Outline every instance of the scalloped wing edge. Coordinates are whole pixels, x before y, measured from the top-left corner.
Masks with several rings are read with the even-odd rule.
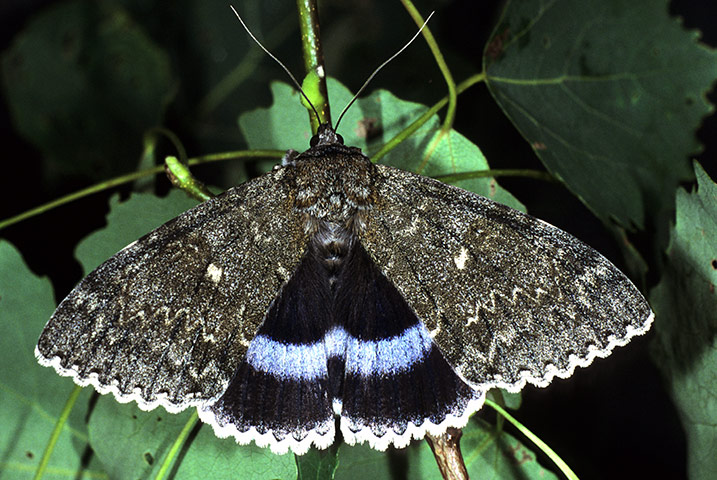
[[[394,432],[388,432],[382,436],[377,436],[368,428],[364,428],[356,432],[352,432],[349,427],[347,418],[341,416],[340,425],[341,431],[345,442],[350,445],[354,445],[358,443],[368,443],[370,447],[379,451],[384,451],[393,444],[395,448],[406,448],[412,440],[421,440],[428,434],[435,436],[444,434],[448,428],[462,428],[466,426],[471,415],[481,409],[484,403],[486,394],[484,390],[474,390],[476,394],[467,404],[465,409],[461,415],[448,414],[444,420],[436,424],[426,418],[420,426],[410,422],[404,434],[398,434]]]
[[[564,379],[573,375],[577,367],[587,367],[597,358],[605,358],[611,354],[615,348],[627,345],[634,337],[643,335],[649,331],[654,320],[654,312],[651,311],[649,316],[639,328],[632,325],[627,325],[625,335],[620,337],[612,335],[608,338],[608,345],[604,348],[599,348],[593,345],[589,345],[587,354],[584,358],[574,354],[570,355],[567,367],[561,369],[552,364],[547,365],[545,375],[539,377],[527,370],[520,372],[521,379],[517,382],[509,383],[496,380],[479,383],[469,381],[458,369],[453,368],[461,379],[475,390],[489,390],[493,388],[500,388],[512,393],[516,393],[522,390],[527,383],[542,388],[547,387],[555,377]]]
[[[71,378],[75,384],[82,387],[91,386],[100,394],[106,394],[111,393],[118,402],[123,404],[132,402],[136,402],[139,408],[144,411],[150,411],[160,406],[170,413],[178,413],[190,407],[198,407],[207,404],[213,403],[222,395],[217,395],[216,398],[191,398],[184,402],[178,404],[168,401],[167,394],[163,393],[157,394],[156,400],[152,401],[145,400],[136,389],[133,393],[128,394],[120,391],[115,383],[109,384],[101,383],[96,373],[92,373],[88,376],[84,377],[80,376],[79,371],[74,368],[66,368],[61,365],[61,357],[55,356],[49,358],[44,356],[36,345],[35,350],[35,356],[39,364],[46,367],[51,367],[61,376]],[[225,390],[226,386],[221,391]]]
[[[513,393],[521,391],[528,383],[542,388],[547,387],[555,377],[566,378],[571,377],[577,367],[587,367],[597,358],[604,358],[610,355],[615,348],[626,345],[634,337],[643,335],[649,331],[654,320],[654,312],[647,319],[639,329],[628,324],[626,335],[621,337],[611,336],[605,348],[589,347],[587,356],[570,355],[568,365],[564,370],[548,364],[544,377],[538,377],[527,371],[522,372],[520,381],[512,383],[492,381],[477,384],[466,379],[458,370],[454,369],[460,378],[475,391],[476,396],[470,400],[461,415],[448,414],[442,422],[436,424],[427,419],[419,425],[410,422],[405,432],[400,434],[390,431],[381,436],[374,434],[370,428],[362,428],[354,433],[349,426],[349,419],[340,416],[340,430],[347,444],[368,443],[371,448],[384,452],[391,444],[398,448],[404,448],[414,439],[422,439],[427,434],[436,436],[444,433],[450,427],[461,428],[466,425],[471,415],[482,408],[485,400],[485,392],[493,388],[500,388]],[[237,443],[243,445],[253,442],[260,447],[269,447],[274,454],[286,454],[289,450],[298,455],[305,454],[312,445],[320,449],[328,448],[335,440],[335,427],[333,417],[323,433],[317,428],[310,430],[302,440],[296,440],[291,434],[280,440],[275,437],[271,431],[260,433],[254,427],[242,433],[233,425],[219,425],[214,415],[205,408],[219,399],[220,395],[213,399],[190,399],[180,404],[168,402],[166,394],[158,394],[155,401],[149,402],[142,398],[138,392],[127,394],[120,392],[115,384],[102,384],[95,373],[83,378],[76,369],[61,367],[59,355],[48,359],[35,347],[35,356],[41,365],[53,368],[59,375],[72,378],[73,382],[82,387],[92,385],[99,394],[111,393],[119,403],[136,402],[141,411],[149,411],[161,406],[171,413],[178,413],[190,407],[196,407],[201,420],[211,426],[216,436],[220,438],[234,437]]]
[[[142,398],[138,392],[127,394],[120,392],[115,384],[102,384],[95,373],[83,378],[76,369],[65,368],[60,365],[61,360],[59,356],[48,358],[42,355],[36,347],[35,356],[41,365],[52,368],[61,376],[71,378],[74,383],[82,387],[91,386],[100,394],[111,393],[118,402],[125,404],[135,401],[141,410],[149,411],[161,406],[170,413],[178,413],[190,407],[196,407],[201,421],[211,426],[216,436],[220,438],[233,437],[239,445],[247,445],[253,441],[257,446],[263,448],[268,447],[274,453],[280,455],[291,451],[298,455],[306,454],[312,445],[320,449],[328,448],[335,440],[335,417],[331,419],[325,433],[320,432],[323,428],[316,428],[308,431],[305,438],[298,440],[289,435],[279,441],[270,430],[262,434],[253,427],[245,432],[241,432],[233,425],[219,425],[214,414],[205,408],[217,401],[219,396],[215,399],[191,399],[181,404],[174,404],[167,401],[166,394],[158,394],[155,401],[149,402]],[[436,424],[427,419],[419,425],[410,422],[404,433],[400,434],[390,431],[379,437],[368,428],[363,428],[355,432],[351,431],[347,417],[340,416],[340,429],[345,442],[350,445],[367,442],[371,448],[382,451],[393,445],[397,448],[405,448],[413,439],[420,440],[427,434],[441,435],[450,427],[461,428],[466,425],[471,415],[482,408],[485,398],[485,390],[473,388],[477,395],[469,401],[461,415],[448,414],[442,422]]]
[[[396,448],[405,448],[413,440],[419,440],[424,438],[427,433],[435,436],[443,434],[449,427],[462,428],[468,423],[469,417],[482,408],[485,400],[485,391],[476,391],[476,396],[469,401],[461,415],[448,414],[442,422],[436,424],[427,419],[419,425],[410,422],[406,430],[401,434],[391,431],[381,436],[374,434],[370,428],[362,428],[356,432],[351,431],[347,417],[340,416],[340,428],[344,441],[349,445],[368,443],[371,448],[380,451],[385,451],[391,444]],[[324,429],[320,427],[308,431],[303,439],[297,440],[290,435],[280,440],[275,437],[271,431],[259,433],[254,426],[242,433],[233,425],[219,425],[214,414],[208,410],[197,407],[200,419],[205,423],[211,425],[216,436],[220,438],[233,437],[239,445],[247,445],[253,441],[256,445],[263,448],[268,447],[275,454],[281,455],[290,451],[298,455],[306,454],[312,445],[320,449],[327,448],[335,442],[335,418],[331,419]],[[325,433],[320,432],[325,429]]]

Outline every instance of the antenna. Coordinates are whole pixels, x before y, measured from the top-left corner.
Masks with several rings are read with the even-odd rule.
[[[243,27],[256,44],[269,56],[276,62],[278,63],[291,79],[303,97],[311,107],[319,121],[321,118],[315,107],[303,90],[299,83],[287,67],[275,56],[266,48],[259,41],[251,32],[233,5],[229,5],[237,17]]]
[[[423,24],[416,33],[405,45],[373,71],[373,72],[364,83],[351,100],[341,112],[336,123],[335,129],[336,131],[344,115],[371,81],[377,74],[380,70],[394,59],[406,49],[419,35],[435,12],[436,11],[432,11]]]

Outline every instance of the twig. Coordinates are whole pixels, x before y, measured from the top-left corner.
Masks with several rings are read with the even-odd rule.
[[[439,469],[444,480],[468,480],[468,475],[462,455],[459,442],[463,432],[459,429],[451,427],[447,429],[445,433],[439,436],[433,436],[428,433],[425,437],[436,459]]]

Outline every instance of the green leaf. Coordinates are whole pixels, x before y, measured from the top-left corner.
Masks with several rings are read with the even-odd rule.
[[[96,2],[88,0],[76,0],[60,3],[42,11],[15,40],[12,47],[2,55],[2,71],[5,93],[16,130],[28,141],[38,148],[58,172],[88,175],[98,179],[129,170],[136,164],[142,151],[142,136],[147,129],[160,123],[166,104],[174,96],[168,56],[154,44],[122,9],[112,2]]]
[[[333,480],[338,464],[338,457],[339,445],[336,441],[332,446],[324,450],[313,448],[303,455],[295,455],[298,473],[297,480]]]
[[[301,152],[308,148],[312,134],[307,111],[301,104],[300,94],[293,88],[287,84],[280,82],[272,82],[270,86],[274,101],[272,108],[266,109],[262,108],[242,114],[238,119],[240,127],[247,141],[248,149],[275,149],[284,150],[293,149]]]
[[[169,414],[161,407],[150,412],[142,412],[134,403],[121,405],[111,396],[101,396],[89,419],[90,444],[111,478],[128,480],[156,475],[166,458],[169,450],[192,413],[188,410],[177,415]],[[296,466],[291,455],[275,456],[268,450],[250,446],[240,446],[232,439],[218,439],[209,426],[203,425],[182,449],[178,457],[172,460],[174,464],[172,471],[176,479],[192,479],[204,476],[210,471],[213,479],[256,478],[290,479],[296,477]],[[164,200],[148,194],[135,194],[125,202],[119,203],[117,196],[112,199],[107,227],[88,236],[77,247],[77,256],[87,273],[129,243],[198,203],[179,190],[173,190]]]
[[[193,442],[185,457],[181,458],[181,463],[175,478],[191,480],[199,478],[205,478],[210,471],[210,478],[220,480],[251,479],[262,480],[268,479],[277,480],[294,480],[297,476],[297,468],[292,454],[276,455],[266,448],[260,448],[254,445],[240,446],[232,438],[226,439],[218,439],[208,425],[204,425]]]
[[[112,395],[104,395],[99,398],[90,418],[89,427],[89,436],[91,445],[111,479],[127,479],[150,478],[156,476],[174,439],[178,436],[184,425],[191,415],[189,410],[175,415],[167,413],[162,407],[150,412],[140,411],[135,404],[119,404]]]
[[[400,450],[390,449],[386,452],[380,452],[371,448],[366,444],[362,444],[351,446],[342,443],[339,450],[339,464],[334,476],[335,480],[351,480],[359,478],[365,478],[373,480],[382,480],[403,477],[395,474],[405,472],[407,468],[407,451],[424,447],[415,442],[406,449]],[[434,464],[433,473],[438,471]]]
[[[529,0],[509,2],[484,52],[484,64],[491,93],[551,173],[559,178],[603,220],[613,218],[626,227],[643,227],[647,216],[665,215],[673,205],[673,193],[679,182],[692,178],[687,157],[701,148],[694,134],[702,118],[713,111],[704,95],[717,76],[717,57],[715,51],[697,43],[698,31],[686,32],[677,20],[667,16],[667,1]]]
[[[101,396],[90,419],[90,443],[105,467],[110,478],[133,480],[139,478],[153,478],[161,467],[171,446],[192,415],[190,410],[171,415],[161,408],[148,412],[140,411],[134,403],[121,405],[112,396]],[[237,445],[234,439],[220,439],[215,436],[210,426],[198,422],[187,443],[174,460],[171,478],[192,480],[209,476],[212,480],[233,479],[296,479],[297,469],[291,454],[278,456],[265,449],[253,445],[245,446]]]
[[[470,478],[510,478],[533,479],[557,479],[555,475],[541,466],[536,459],[535,453],[512,436],[480,419],[473,419],[463,430],[463,435],[460,441],[461,449]],[[361,478],[368,478],[375,480],[407,478],[412,479],[429,479],[440,478],[440,474],[431,450],[425,441],[412,443],[406,450],[390,450],[388,454],[375,451],[364,445],[351,446],[343,445],[340,450],[339,465],[335,478],[339,480]]]
[[[689,194],[683,189],[678,190],[676,201],[676,223],[671,233],[667,264],[660,283],[652,291],[650,297],[656,316],[655,327],[656,335],[653,345],[653,356],[667,378],[672,396],[679,412],[688,441],[688,470],[691,479],[712,479],[717,471],[717,372],[717,273],[717,186],[698,164],[694,163],[698,189]]]
[[[0,363],[4,366],[0,371],[0,468],[8,478],[21,479],[33,477],[64,404],[75,386],[71,380],[59,377],[52,369],[41,367],[34,358],[34,349],[39,334],[55,308],[51,284],[47,279],[37,277],[30,272],[16,249],[5,241],[0,241]],[[62,431],[51,455],[45,475],[55,478],[106,478],[92,457],[83,458],[87,453],[87,430],[84,421],[90,394],[89,390],[83,392]]]
[[[130,199],[121,203],[117,194],[110,199],[110,210],[107,216],[107,227],[93,233],[82,240],[78,245],[75,252],[77,258],[83,266],[86,275],[114,254],[132,242],[183,212],[197,205],[197,201],[188,197],[184,192],[175,189],[171,191],[166,198],[162,199],[150,194],[134,193]]]
[[[454,130],[444,133],[439,128],[437,115],[431,121],[424,138],[418,140],[421,136],[421,129],[417,133],[416,141],[412,141],[413,137],[388,154],[385,163],[402,169],[414,171],[423,175],[434,177],[447,174],[486,170],[490,168],[487,161],[478,147],[462,135]],[[453,182],[454,185],[484,196],[524,212],[525,208],[511,193],[499,186],[494,178],[478,178]]]
[[[488,163],[478,147],[453,129],[445,134],[440,132],[439,116],[435,115],[413,135],[407,139],[385,157],[383,163],[406,170],[432,176],[490,169]],[[339,128],[346,145],[359,147],[369,156],[398,134],[429,108],[420,104],[401,100],[386,90],[378,90],[359,100],[346,114]],[[270,109],[260,109],[240,115],[239,124],[251,149],[267,148],[304,150],[308,148],[311,132],[306,111],[299,103],[298,93],[288,85],[281,83],[272,83],[274,102]],[[456,185],[518,209],[525,210],[519,201],[490,178],[459,181]],[[329,78],[327,86],[332,105],[345,105],[352,99],[352,93],[336,80]],[[378,134],[373,136],[367,132],[367,124],[372,126]],[[272,166],[267,163],[263,168],[267,170]]]
[[[487,392],[487,398],[510,410],[518,410],[522,403],[522,395],[520,392],[516,393],[509,392],[501,389],[492,389]]]

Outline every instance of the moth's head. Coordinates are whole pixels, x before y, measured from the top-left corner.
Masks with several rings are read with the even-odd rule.
[[[310,142],[310,146],[314,147],[318,145],[325,145],[338,144],[343,145],[344,143],[343,137],[335,132],[334,128],[328,123],[324,123],[319,126],[316,134],[311,138]]]

